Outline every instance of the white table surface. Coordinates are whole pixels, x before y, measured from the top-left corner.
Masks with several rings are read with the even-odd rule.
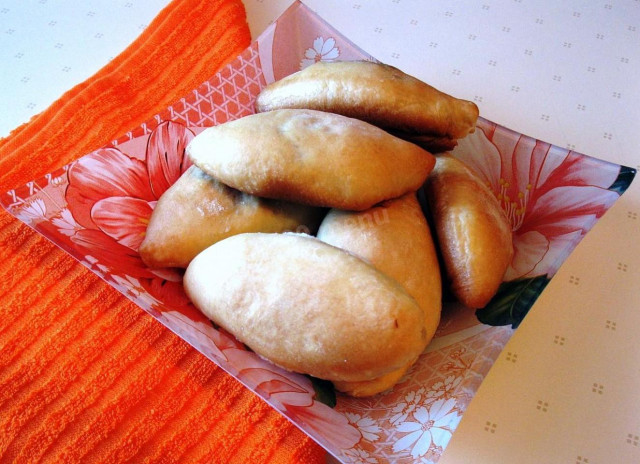
[[[370,0],[341,2],[336,0],[306,0],[307,4],[367,51],[383,61],[394,64],[444,90],[477,103],[483,116],[525,134],[591,155],[619,162],[634,157],[640,142],[640,131],[635,130],[640,120],[640,23],[640,2],[636,0],[611,1],[491,0],[428,2],[417,0]],[[15,127],[41,111],[71,87],[92,75],[136,38],[168,0],[134,0],[126,1],[88,0],[80,3],[50,0],[0,0],[0,119],[0,136],[5,136]],[[245,0],[249,24],[254,38],[290,4],[292,0]]]
[[[475,101],[484,117],[522,133],[592,156],[638,168],[640,159],[640,0],[567,1],[547,0],[482,0],[426,2],[417,0],[305,0],[309,6],[373,56],[398,67],[453,95]],[[636,181],[570,257],[505,349],[521,353],[521,368],[545,379],[576,365],[608,364],[607,372],[587,378],[604,388],[606,403],[593,410],[578,411],[580,404],[576,399],[575,409],[582,414],[579,427],[565,416],[551,423],[525,423],[526,411],[503,409],[496,392],[517,403],[519,388],[529,388],[527,395],[549,403],[568,400],[562,382],[541,382],[537,387],[522,385],[526,375],[516,379],[500,357],[462,420],[441,462],[500,462],[625,463],[640,462],[640,401],[636,399],[640,386],[640,349],[629,341],[634,331],[619,330],[628,337],[609,346],[600,346],[600,338],[568,359],[528,367],[526,353],[535,349],[538,337],[551,336],[562,321],[555,321],[560,306],[602,324],[613,317],[621,329],[640,327],[640,236],[640,181]],[[6,136],[11,130],[45,108],[71,87],[89,77],[126,47],[169,1],[165,0],[106,1],[0,0],[0,136]],[[290,4],[292,0],[245,0],[250,27],[254,38]],[[567,300],[565,277],[579,275],[584,284],[579,296]],[[569,337],[589,339],[594,327],[584,327]],[[499,433],[487,435],[487,422],[496,425]],[[589,363],[590,355],[602,361]],[[624,374],[625,380],[610,380]]]

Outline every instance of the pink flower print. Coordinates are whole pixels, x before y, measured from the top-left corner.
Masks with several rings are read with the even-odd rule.
[[[354,413],[344,412],[345,415],[350,423],[354,425],[360,432],[363,437],[364,438],[369,441],[375,441],[379,439],[379,435],[382,430],[372,418],[364,416]]]
[[[22,221],[32,226],[37,222],[42,220],[46,217],[47,211],[46,205],[43,199],[36,198],[23,206],[15,215]]]
[[[389,419],[390,424],[396,424],[405,420],[409,415],[415,411],[419,404],[421,404],[424,392],[424,388],[417,389],[419,390],[409,392],[402,401],[397,402],[392,410],[393,415]]]
[[[157,200],[151,189],[148,172],[143,161],[130,157],[116,148],[106,148],[97,150],[85,156],[72,165],[68,171],[69,183],[66,193],[66,198],[70,209],[77,222],[87,229],[99,229],[99,224],[95,224],[92,217],[92,209],[95,204],[103,199],[114,198],[126,199],[128,198],[149,201]]]
[[[313,47],[306,49],[304,56],[306,56],[301,60],[300,69],[303,69],[311,65],[320,61],[332,61],[338,58],[340,53],[339,49],[337,48],[335,39],[331,38],[324,39],[323,37],[317,37],[313,42]]]
[[[105,148],[97,150],[80,159],[70,167],[67,173],[69,184],[65,193],[69,213],[64,212],[55,224],[82,252],[92,255],[114,272],[139,278],[180,280],[178,276],[166,271],[150,271],[139,258],[138,249],[144,237],[149,219],[157,200],[171,184],[191,165],[185,155],[185,147],[194,136],[193,132],[177,122],[165,121],[153,130],[148,139],[144,161],[128,155],[116,148]]]
[[[343,452],[343,456],[348,463],[359,464],[378,464],[379,462],[377,458],[366,451],[358,448],[353,448]]]
[[[616,179],[619,172],[618,166],[593,159],[516,133],[490,122],[480,119],[476,133],[461,140],[453,154],[471,167],[494,192],[510,220],[513,232],[514,258],[505,276],[505,280],[544,275],[551,277],[584,235],[615,201],[620,195],[608,189]]]
[[[194,137],[194,133],[181,124],[169,121],[161,124],[154,130],[147,143],[146,156],[146,162],[149,175],[149,183],[156,198],[160,197],[192,164],[190,160],[185,154],[186,147]]]
[[[222,351],[229,361],[238,371],[237,377],[251,385],[255,385],[255,391],[260,393],[279,410],[292,417],[317,437],[321,437],[333,446],[339,449],[349,449],[359,442],[362,436],[358,429],[351,425],[344,415],[315,399],[315,391],[310,380],[304,376],[292,374],[260,358],[254,353],[238,348],[230,348]]]
[[[443,381],[439,381],[433,384],[431,389],[427,390],[426,395],[426,401],[432,401],[442,397],[446,399],[453,393],[462,380],[462,377],[458,377],[451,375],[446,377]]]
[[[392,449],[396,452],[410,449],[411,456],[415,459],[424,455],[429,451],[443,450],[449,442],[453,431],[461,418],[455,410],[455,399],[446,400],[440,399],[433,403],[429,409],[423,406],[418,408],[413,414],[414,421],[405,421],[396,426],[397,432],[406,432],[408,434],[397,440]]]
[[[60,233],[68,237],[73,236],[81,227],[77,223],[73,217],[73,216],[68,208],[63,208],[58,215],[51,219],[52,224],[55,225]]]

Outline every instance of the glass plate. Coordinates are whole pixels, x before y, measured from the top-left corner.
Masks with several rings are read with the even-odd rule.
[[[481,118],[476,132],[462,140],[452,153],[469,164],[495,192],[512,223],[515,255],[498,295],[486,307],[475,312],[448,302],[435,339],[418,361],[392,391],[363,400],[336,394],[328,383],[285,371],[256,356],[230,335],[214,327],[187,299],[181,285],[181,273],[175,270],[152,271],[143,264],[137,251],[157,198],[185,171],[184,147],[203,128],[251,114],[255,97],[265,85],[320,60],[374,60],[300,3],[295,3],[234,61],[208,81],[147,122],[105,146],[37,180],[3,194],[0,201],[8,211],[66,251],[281,412],[342,462],[437,462],[475,392],[515,328],[569,253],[629,185],[636,171],[538,141]]]

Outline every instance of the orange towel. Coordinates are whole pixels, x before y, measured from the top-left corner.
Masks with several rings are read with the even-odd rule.
[[[305,463],[324,462],[324,451],[276,411],[69,256],[0,209],[0,429],[0,462],[174,462]],[[149,118],[204,81],[251,42],[241,0],[173,0],[131,46],[90,79],[72,89],[41,114],[0,141],[0,192],[16,187],[41,176],[118,137]]]

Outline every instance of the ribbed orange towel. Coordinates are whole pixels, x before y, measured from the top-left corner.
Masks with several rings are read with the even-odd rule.
[[[0,211],[0,462],[172,462],[305,463],[324,462],[324,451],[280,414],[80,264],[4,211]],[[90,79],[72,89],[48,109],[0,142],[0,191],[5,191],[39,177],[105,144],[145,121],[212,76],[219,68],[242,51],[251,41],[241,0],[176,0],[169,4],[131,46]]]

